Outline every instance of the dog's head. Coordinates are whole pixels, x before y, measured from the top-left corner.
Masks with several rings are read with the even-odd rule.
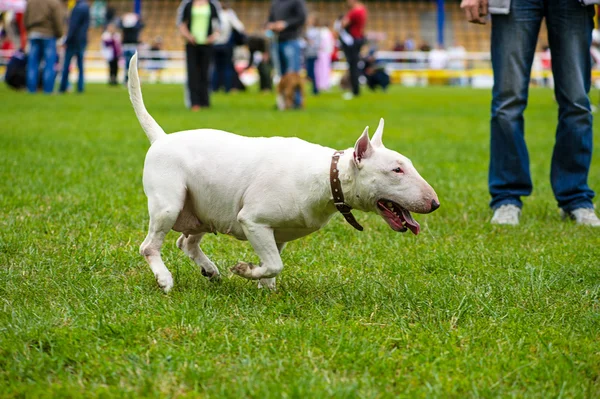
[[[354,193],[356,197],[351,201],[356,203],[358,209],[377,212],[389,225],[395,231],[404,232],[409,229],[415,234],[419,234],[420,226],[413,218],[410,212],[421,213],[429,213],[437,209],[440,205],[436,192],[420,175],[408,158],[384,147],[382,140],[384,122],[382,118],[376,132],[370,141],[367,127],[356,143],[354,150],[354,157],[352,163]]]

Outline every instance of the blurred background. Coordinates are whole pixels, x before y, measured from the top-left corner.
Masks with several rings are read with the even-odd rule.
[[[490,25],[475,25],[467,23],[458,0],[382,0],[364,2],[368,12],[365,34],[366,43],[361,48],[361,83],[366,84],[369,74],[380,73],[391,83],[409,86],[450,85],[489,87],[493,84],[490,63]],[[186,80],[184,41],[176,23],[180,0],[89,0],[90,20],[87,45],[85,53],[86,82],[106,82],[109,78],[106,51],[101,37],[112,23],[121,40],[126,36],[123,24],[131,13],[136,14],[141,22],[136,45],[140,55],[141,79],[148,82],[180,83]],[[261,62],[268,60],[269,45],[265,26],[271,5],[270,1],[237,0],[219,6],[232,10],[243,26],[239,30],[242,37],[236,39],[232,56],[235,69],[233,89],[239,89],[259,82]],[[334,22],[349,11],[345,1],[306,1],[307,12],[317,18],[323,40],[319,50],[326,53],[331,61],[330,69],[320,79],[319,88],[326,90],[344,84],[344,77],[348,68],[343,52],[339,48]],[[27,49],[27,33],[22,20],[27,1],[23,0],[0,0],[1,23],[0,73],[3,77],[5,68],[16,49]],[[548,49],[546,27],[542,25],[538,42],[538,51],[533,66],[532,85],[552,86],[551,59]],[[118,52],[118,81],[122,83],[126,58]],[[63,1],[65,9],[65,33],[69,19],[69,13],[76,4],[75,0]],[[59,49],[58,73],[61,69],[65,51]],[[594,83],[598,82],[600,74],[594,70]]]

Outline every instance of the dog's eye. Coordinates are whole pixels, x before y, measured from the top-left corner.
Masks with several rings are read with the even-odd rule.
[[[403,170],[399,167],[396,168],[392,170],[392,171],[396,173],[403,173]]]

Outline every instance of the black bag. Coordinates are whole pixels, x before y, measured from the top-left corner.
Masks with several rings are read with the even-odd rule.
[[[27,56],[22,50],[17,50],[10,59],[6,68],[5,81],[7,85],[17,90],[24,89],[26,86],[26,78]]]

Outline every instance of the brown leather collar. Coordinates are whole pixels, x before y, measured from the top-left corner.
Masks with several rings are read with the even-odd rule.
[[[344,202],[344,197],[339,176],[338,162],[340,157],[344,152],[342,151],[335,151],[332,157],[330,169],[330,180],[331,190],[336,208],[344,217],[349,224],[359,231],[363,231],[363,227],[358,223],[351,212],[352,208],[351,206]]]

